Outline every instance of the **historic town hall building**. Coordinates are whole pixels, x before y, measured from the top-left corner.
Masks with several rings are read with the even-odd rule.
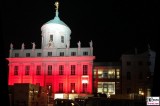
[[[42,42],[41,49],[38,49],[34,47],[36,46],[34,42],[32,44],[32,49],[25,49],[25,45],[23,42],[21,48],[22,49],[18,50],[13,49],[13,44],[10,45],[10,55],[7,59],[9,62],[9,85],[13,85],[16,83],[26,83],[35,84],[46,87],[55,95],[56,94],[63,93],[67,94],[71,93],[75,95],[76,97],[76,94],[86,94],[84,93],[91,94],[92,92],[92,73],[93,61],[95,58],[95,56],[93,56],[93,52],[92,41],[89,41],[88,47],[82,48],[81,45],[81,41],[77,42],[77,48],[70,48],[71,32],[70,28],[62,21],[60,19],[58,14],[59,14],[58,10],[59,4],[58,2],[55,3],[56,9],[55,18],[51,20],[46,23],[41,27],[42,37]]]

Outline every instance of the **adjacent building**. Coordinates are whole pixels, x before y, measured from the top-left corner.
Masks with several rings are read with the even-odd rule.
[[[138,53],[137,49],[135,49],[135,52],[123,54],[121,57],[122,65],[122,94],[138,94],[146,96],[151,96],[151,92],[153,84],[153,77],[155,65],[156,53],[150,49],[150,47],[148,44],[148,50],[144,52],[145,51],[141,52]]]

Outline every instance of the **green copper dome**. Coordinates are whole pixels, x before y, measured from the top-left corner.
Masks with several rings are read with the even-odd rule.
[[[63,21],[62,22],[58,16],[59,12],[58,14],[58,10],[56,10],[56,17],[55,15],[54,19],[51,20],[46,23],[47,24],[58,24],[63,25],[67,27],[68,27]]]

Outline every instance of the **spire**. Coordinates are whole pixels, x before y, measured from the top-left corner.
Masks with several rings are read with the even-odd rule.
[[[55,10],[56,8],[56,17],[58,17],[59,12],[58,14],[59,2],[57,0],[57,3],[56,1],[54,5],[56,6]]]

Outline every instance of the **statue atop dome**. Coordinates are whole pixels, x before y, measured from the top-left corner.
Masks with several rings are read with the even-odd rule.
[[[57,7],[54,9],[58,10],[59,6],[59,2],[55,2],[55,4],[53,4]]]

